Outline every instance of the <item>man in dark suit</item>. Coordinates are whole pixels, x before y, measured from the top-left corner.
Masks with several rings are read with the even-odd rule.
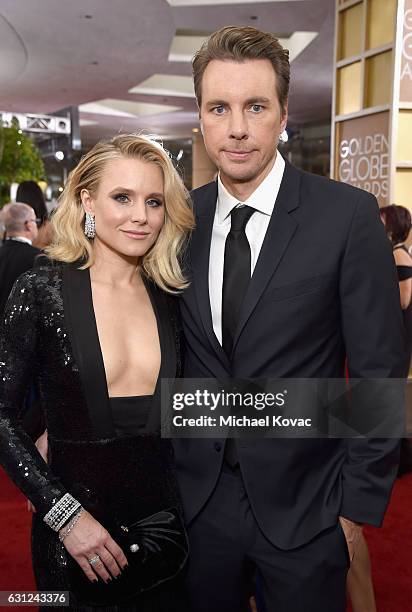
[[[38,232],[36,215],[33,209],[26,204],[20,203],[11,203],[5,205],[1,212],[1,218],[5,231],[5,240],[0,249],[0,314],[3,313],[5,305],[15,280],[24,272],[32,268],[36,257],[42,251],[32,246],[32,242],[36,239]]]
[[[250,28],[227,27],[213,34],[194,57],[193,68],[196,94],[206,150],[219,170],[218,180],[193,191],[197,222],[188,257],[191,286],[182,295],[181,306],[186,344],[185,373],[186,378],[344,378],[346,359],[351,378],[380,378],[401,377],[404,341],[398,291],[392,253],[380,219],[376,199],[364,191],[298,170],[277,153],[278,140],[286,125],[289,78],[288,54],[273,36]],[[189,533],[190,555],[187,583],[191,612],[239,612],[247,606],[248,569],[258,569],[267,612],[344,612],[346,574],[364,523],[380,526],[390,497],[398,458],[398,441],[391,439],[241,439],[175,439],[175,455]]]

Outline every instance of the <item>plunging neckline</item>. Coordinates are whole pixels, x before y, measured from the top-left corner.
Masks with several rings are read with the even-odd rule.
[[[147,295],[150,301],[152,311],[155,317],[157,338],[160,354],[160,362],[156,380],[153,392],[150,396],[154,397],[159,382],[163,364],[162,335],[160,330],[161,328],[159,321],[159,314],[157,310],[157,306],[152,297],[151,292],[148,286],[148,282],[144,275],[140,275]],[[92,311],[97,337],[98,350],[103,366],[104,377],[107,400],[115,399],[115,395],[113,399],[109,394],[106,369],[105,364],[104,357],[99,335],[99,329],[97,323],[96,315],[93,298],[93,290],[90,269],[87,269],[90,292]],[[136,394],[128,397],[139,397]],[[145,396],[149,394],[141,394]],[[120,397],[127,397],[123,395]]]
[[[153,313],[156,320],[156,325],[160,354],[160,361],[158,373],[153,393],[152,398],[155,396],[161,377],[163,362],[163,354],[162,337],[160,321],[160,317],[157,306],[154,300],[150,289],[148,281],[143,274],[141,278],[150,301]],[[97,348],[103,367],[103,374],[105,385],[105,393],[107,401],[110,406],[110,397],[108,388],[107,377],[102,349],[100,341],[93,299],[93,292],[90,269],[87,269],[88,282],[91,302],[92,312],[96,333],[97,341]]]
[[[93,304],[90,274],[89,269],[80,269],[81,262],[74,262],[63,267],[63,300],[65,321],[73,351],[74,358],[78,368],[89,415],[91,429],[99,439],[115,438],[115,433],[104,365]],[[174,336],[169,324],[168,310],[165,298],[154,283],[142,275],[143,281],[149,297],[156,320],[161,356],[159,371],[153,396],[152,406],[148,418],[148,428],[151,432],[160,428],[160,404],[161,380],[167,375],[174,377],[176,365],[176,355],[173,351],[174,347]]]

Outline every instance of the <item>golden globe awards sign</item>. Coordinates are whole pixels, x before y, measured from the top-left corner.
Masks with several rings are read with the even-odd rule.
[[[383,112],[341,122],[338,126],[336,176],[338,180],[366,190],[376,196],[381,206],[388,204],[390,171],[389,160],[389,140],[388,136],[389,122],[389,112]]]
[[[402,50],[401,72],[400,85],[400,102],[412,102],[412,0],[405,0],[405,5]]]

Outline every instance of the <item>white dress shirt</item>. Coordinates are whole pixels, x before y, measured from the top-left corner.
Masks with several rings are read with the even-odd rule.
[[[21,236],[15,236],[11,237],[6,237],[6,240],[16,241],[29,244],[30,245],[32,245],[32,241],[29,238]]]
[[[214,333],[222,345],[222,298],[224,259],[225,242],[231,226],[230,212],[239,205],[248,205],[255,209],[246,227],[246,233],[251,249],[251,275],[253,274],[276,201],[283,175],[285,166],[284,158],[278,152],[274,165],[268,175],[246,201],[241,202],[229,193],[218,176],[218,197],[212,232],[209,265],[209,295]]]

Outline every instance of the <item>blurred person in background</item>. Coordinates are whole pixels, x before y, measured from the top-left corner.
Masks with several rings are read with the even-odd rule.
[[[2,244],[5,240],[6,237],[4,225],[2,216],[2,212],[0,208],[0,243]]]
[[[8,272],[10,282],[4,289],[4,299],[0,308],[0,313],[2,313],[9,293],[15,280],[24,272],[46,260],[43,249],[50,244],[52,236],[51,224],[48,218],[48,213],[43,193],[39,185],[34,181],[25,181],[20,184],[16,193],[16,201],[30,208],[36,218],[35,236],[33,227],[30,228],[32,232],[30,252],[26,246],[24,261],[22,257],[23,253],[21,248],[15,262],[10,265]],[[39,411],[38,407],[39,397],[38,389],[32,385],[25,402],[25,410],[22,416],[24,429],[35,440],[44,429],[42,421],[39,417]],[[16,246],[13,251],[13,256],[16,251]],[[9,253],[13,247],[9,247]]]
[[[399,282],[400,299],[409,350],[405,363],[405,377],[407,377],[410,369],[410,360],[412,348],[412,258],[405,243],[409,237],[411,226],[411,214],[407,208],[399,205],[393,204],[380,209],[381,218],[386,230],[388,237],[392,244]],[[399,475],[412,471],[412,441],[406,438],[402,440],[399,470]]]
[[[16,201],[25,203],[31,206],[35,210],[36,216],[41,222],[39,226],[38,234],[34,246],[43,250],[52,242],[52,227],[49,220],[48,212],[43,192],[39,185],[35,181],[29,180],[19,184],[16,195]]]
[[[1,223],[4,228],[5,238],[3,245],[0,248],[0,314],[2,314],[11,290],[14,283],[19,276],[33,267],[35,259],[42,251],[32,245],[36,241],[38,234],[38,225],[41,221],[36,218],[36,214],[32,207],[23,203],[18,202],[6,204],[0,212]]]
[[[380,212],[388,237],[392,244],[394,256],[398,274],[401,306],[403,313],[404,321],[408,339],[410,352],[412,348],[412,305],[411,301],[412,293],[412,258],[406,246],[411,227],[411,215],[408,209],[402,206],[393,204],[381,208]],[[408,375],[410,364],[409,359],[405,365],[405,374]]]
[[[180,609],[180,572],[188,556],[170,440],[160,438],[160,379],[179,376],[181,364],[176,294],[187,285],[178,260],[194,222],[189,197],[165,150],[154,141],[134,135],[123,135],[96,145],[71,173],[52,221],[54,240],[47,253],[53,262],[20,276],[10,296],[0,334],[0,378],[6,382],[0,387],[0,463],[35,507],[32,528],[33,565],[38,590],[70,591],[70,609],[83,612],[124,609],[141,612],[169,612]],[[33,377],[39,387],[48,435],[47,464],[19,423],[19,407]]]

